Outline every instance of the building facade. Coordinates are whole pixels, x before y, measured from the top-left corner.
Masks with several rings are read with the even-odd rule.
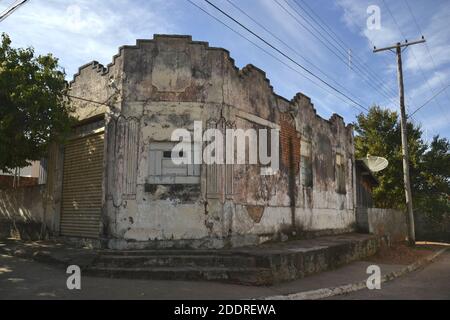
[[[279,96],[273,90],[264,72],[250,64],[239,70],[227,50],[209,47],[208,43],[193,41],[190,36],[155,35],[153,40],[138,40],[135,46],[123,46],[107,68],[95,62],[82,66],[69,87],[79,122],[70,140],[63,146],[53,145],[49,155],[45,212],[46,222],[56,233],[63,236],[96,239],[110,248],[208,247],[215,248],[256,244],[271,240],[305,236],[309,233],[340,233],[355,229],[355,170],[353,130],[339,115],[333,115],[328,121],[318,116],[309,98],[299,93],[291,101]],[[176,143],[171,138],[174,130],[182,128],[194,133],[194,123],[200,123],[203,129],[217,129],[225,133],[227,129],[271,129],[279,132],[279,171],[271,175],[262,175],[260,164],[192,164],[175,165],[169,155]]]

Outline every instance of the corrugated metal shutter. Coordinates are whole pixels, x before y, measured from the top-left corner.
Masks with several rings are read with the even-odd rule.
[[[69,141],[65,147],[64,160],[63,183],[61,226],[61,235],[68,236],[95,238],[99,238],[100,228],[100,221],[102,201],[102,190],[103,168],[104,135],[103,132]]]

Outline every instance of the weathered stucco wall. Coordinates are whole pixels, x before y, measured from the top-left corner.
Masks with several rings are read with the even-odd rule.
[[[347,230],[353,228],[355,222],[353,180],[354,157],[352,127],[345,125],[342,118],[336,115],[329,120],[321,119],[308,98],[300,93],[290,101],[275,94],[264,72],[251,65],[238,70],[226,49],[210,48],[206,42],[196,42],[187,36],[155,36],[153,40],[138,40],[136,46],[123,46],[107,69],[95,63],[81,67],[71,86],[71,94],[89,100],[107,102],[108,106],[74,99],[78,117],[82,120],[106,112],[106,157],[104,223],[104,237],[111,240],[111,246],[136,245],[179,245],[210,246],[241,245],[263,241],[284,235],[293,236],[306,231],[327,230]],[[259,165],[201,165],[199,185],[149,185],[150,145],[155,142],[168,142],[174,129],[185,128],[192,131],[195,120],[203,122],[203,128],[232,128],[245,129],[280,128],[280,172],[273,176],[261,176]],[[299,156],[303,139],[311,144],[313,186],[304,187],[301,182]],[[337,186],[336,154],[341,154],[344,167],[345,183],[343,190]]]
[[[45,229],[42,228],[42,224],[45,220],[44,205],[43,194],[44,196],[44,186],[22,187],[15,189],[6,189],[0,190],[0,238],[4,238],[12,236],[18,236],[26,240],[32,239],[36,240],[45,236]]]
[[[379,236],[389,236],[390,241],[397,242],[406,240],[407,233],[406,216],[404,212],[400,210],[376,208],[358,208],[357,217],[358,227],[362,231],[372,233]]]

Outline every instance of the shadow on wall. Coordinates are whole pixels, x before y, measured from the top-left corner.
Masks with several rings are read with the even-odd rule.
[[[46,231],[42,222],[44,217],[43,194],[45,186],[33,186],[31,187],[23,187],[15,189],[6,189],[0,190],[0,239],[12,237],[24,240],[39,240],[47,237]]]

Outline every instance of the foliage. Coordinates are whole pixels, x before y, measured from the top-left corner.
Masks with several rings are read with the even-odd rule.
[[[49,143],[65,137],[69,131],[72,121],[70,117],[70,107],[65,97],[67,86],[64,72],[60,71],[58,60],[50,54],[35,56],[33,48],[17,49],[11,47],[11,40],[6,34],[2,34],[0,48],[0,170],[9,171],[16,167],[23,167],[28,165],[30,161],[39,159],[45,156]]]
[[[389,166],[385,169],[376,174],[380,184],[374,190],[373,194],[375,207],[405,209],[405,198],[403,182],[403,170],[401,146],[401,128],[398,113],[374,105],[366,115],[360,113],[355,124],[356,135],[355,140],[356,158],[363,158],[368,154],[385,157],[389,162]],[[409,121],[407,125],[411,184],[413,199],[413,204],[416,210],[439,219],[445,214],[450,212],[449,196],[450,192],[450,143],[448,139],[435,136],[429,146],[422,139],[422,129]]]

